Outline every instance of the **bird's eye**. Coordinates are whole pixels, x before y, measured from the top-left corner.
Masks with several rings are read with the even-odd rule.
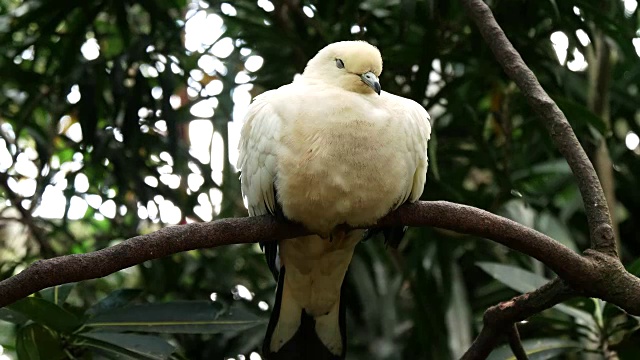
[[[337,68],[342,69],[345,67],[344,62],[340,59],[336,59],[336,64]]]

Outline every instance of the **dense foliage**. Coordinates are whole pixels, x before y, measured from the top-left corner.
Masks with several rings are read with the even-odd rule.
[[[578,251],[589,247],[582,203],[570,171],[514,84],[505,76],[457,1],[422,0],[358,1],[240,0],[228,3],[178,0],[78,1],[0,0],[0,196],[5,201],[0,216],[0,279],[8,278],[36,259],[64,254],[89,252],[165,225],[246,215],[233,162],[238,130],[251,97],[291,81],[314,53],[329,42],[361,38],[379,46],[384,58],[382,89],[420,101],[431,114],[434,134],[429,146],[430,169],[423,199],[458,201],[504,215],[547,234]],[[101,279],[47,289],[0,311],[0,342],[7,357],[23,359],[107,358],[180,359],[256,358],[275,288],[258,246],[238,246],[190,252],[142,264]],[[640,190],[640,149],[637,142],[640,131],[640,15],[635,1],[544,0],[494,1],[490,2],[499,23],[544,87],[563,110],[591,158],[613,175],[613,213],[618,224],[622,260],[640,276]],[[491,242],[437,229],[411,229],[397,252],[388,249],[377,239],[359,245],[347,278],[349,353],[350,359],[446,359],[459,357],[478,331],[483,311],[491,305],[539,285],[553,276],[543,264]],[[559,305],[519,325],[527,349],[543,358],[561,355],[570,358],[640,358],[640,321],[601,301],[587,298]],[[492,355],[496,360],[510,357],[510,351],[500,348]],[[607,43],[606,62],[593,46]],[[596,105],[601,97],[609,100],[604,108]]]

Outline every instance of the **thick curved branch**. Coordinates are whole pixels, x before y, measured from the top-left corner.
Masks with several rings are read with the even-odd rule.
[[[20,273],[0,282],[0,307],[3,307],[42,289],[57,285],[84,280],[99,278],[146,261],[156,259],[184,251],[222,246],[232,244],[253,243],[267,239],[274,240],[302,235],[308,233],[301,225],[277,223],[271,216],[249,218],[229,218],[206,223],[196,223],[180,226],[170,226],[149,234],[137,236],[126,240],[114,246],[88,253],[68,255],[37,261]]]
[[[35,262],[21,273],[0,282],[0,307],[5,306],[44,288],[66,283],[102,277],[122,269],[150,260],[189,250],[215,247],[225,245],[277,240],[309,234],[302,226],[290,223],[280,223],[268,216],[225,219],[210,222],[168,227],[150,234],[134,237],[114,246],[90,253],[69,255]],[[543,234],[510,220],[477,208],[448,202],[438,201],[434,202],[420,202],[405,205],[380,220],[376,226],[402,225],[417,226],[432,226],[487,238],[534,257],[545,263],[573,287],[616,304],[630,313],[640,316],[640,280],[627,272],[617,259],[600,253],[592,254],[588,257],[583,257]]]
[[[617,256],[616,245],[610,215],[605,196],[594,168],[576,137],[568,121],[560,109],[544,90],[531,70],[530,70],[497,23],[489,7],[481,0],[461,0],[469,16],[479,29],[483,37],[507,75],[516,83],[534,111],[539,115],[548,130],[555,145],[567,161],[574,174],[582,196],[589,225],[592,248],[612,256]]]

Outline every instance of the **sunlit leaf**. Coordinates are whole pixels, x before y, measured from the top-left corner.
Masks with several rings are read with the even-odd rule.
[[[577,251],[577,248],[569,230],[568,227],[557,218],[547,211],[539,212],[537,219],[535,229],[545,234],[566,246],[573,251]]]
[[[473,339],[471,325],[473,323],[470,304],[469,304],[464,282],[459,267],[456,263],[452,263],[453,270],[452,273],[452,296],[449,307],[446,314],[447,326],[450,332],[450,341],[453,345],[451,350],[454,350],[454,357],[458,358],[462,356],[464,352],[470,345]]]
[[[264,319],[239,308],[231,308],[228,312],[221,313],[221,304],[209,301],[183,301],[177,302],[137,305],[101,313],[87,321],[85,325],[104,331],[136,331],[160,333],[216,333],[232,331],[239,331],[253,327],[263,323]]]
[[[536,212],[532,207],[520,199],[512,199],[503,205],[502,214],[506,217],[510,219],[528,227],[534,227]]]

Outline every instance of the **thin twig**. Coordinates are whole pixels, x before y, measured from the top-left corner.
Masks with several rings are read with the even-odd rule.
[[[511,328],[508,335],[509,343],[511,349],[513,353],[517,360],[528,360],[528,357],[523,347],[517,326],[517,323],[514,323]]]

